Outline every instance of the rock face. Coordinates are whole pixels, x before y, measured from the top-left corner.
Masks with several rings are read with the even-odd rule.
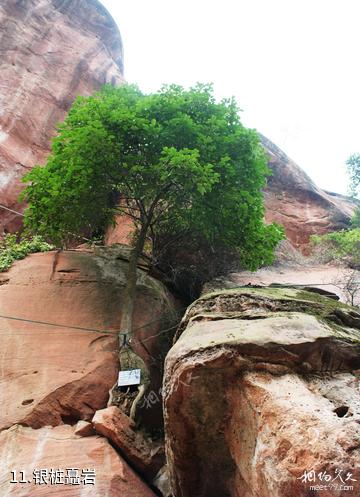
[[[92,421],[92,423],[96,431],[110,440],[119,450],[132,466],[149,481],[153,479],[164,464],[165,458],[163,444],[154,444],[140,432],[136,432],[135,423],[118,408],[115,405],[110,407],[97,411]]]
[[[47,427],[36,430],[15,426],[0,434],[0,494],[5,497],[21,497],[25,495],[32,497],[64,496],[69,497],[140,497],[155,497],[155,495],[110,445],[106,439],[96,436],[84,438],[74,435],[74,428],[70,426]],[[17,481],[25,479],[26,483],[9,483],[14,476]],[[69,477],[69,469],[75,470],[72,481]],[[44,470],[41,481],[39,469]],[[91,478],[95,471],[95,479]],[[15,476],[10,470],[16,471]],[[86,470],[90,470],[85,477]]]
[[[321,497],[358,496],[360,489],[360,394],[357,370],[360,366],[359,348],[360,316],[354,309],[322,296],[293,289],[266,289],[251,288],[221,291],[203,296],[190,307],[179,330],[179,338],[167,356],[164,389],[164,401],[168,462],[175,497],[303,497],[317,494]],[[313,490],[313,485],[333,485]]]
[[[119,258],[120,254],[109,249],[96,255],[89,251],[50,252],[35,254],[17,263],[6,273],[2,273],[0,283],[0,315],[42,322],[46,324],[0,318],[0,333],[1,395],[0,430],[19,423],[36,428],[47,425],[73,424],[80,419],[90,421],[96,410],[106,407],[109,390],[115,382],[118,370],[117,345],[117,333],[121,318],[120,308],[128,261]],[[146,340],[146,349],[138,343],[139,352],[147,364],[153,364],[152,355],[158,355],[156,338],[147,340],[162,329],[163,323],[175,317],[172,297],[160,283],[148,276],[145,271],[138,270],[138,294],[135,306],[135,335],[138,340]],[[81,328],[88,328],[105,332],[88,331]],[[45,323],[56,323],[60,327],[52,326]]]
[[[96,435],[91,421],[96,411],[106,407],[109,397],[109,391],[116,381],[118,369],[117,334],[121,319],[121,301],[126,277],[128,248],[114,247],[108,249],[98,248],[95,254],[92,250],[56,251],[34,254],[14,264],[8,272],[0,274],[0,396],[1,400],[0,421],[0,496],[38,497],[50,495],[64,495],[78,497],[109,496],[144,497],[154,495],[105,438]],[[148,275],[145,269],[139,269],[135,309],[134,338],[138,352],[146,363],[157,382],[162,381],[160,368],[154,366],[153,356],[158,357],[162,350],[156,335],[164,325],[177,317],[173,298],[162,284]],[[82,468],[95,468],[97,477],[96,485],[63,485],[10,484],[11,470],[24,470],[31,480],[34,470],[40,468]],[[163,450],[159,461],[155,461],[157,452],[140,454],[145,464],[144,472],[152,478],[164,462]],[[151,410],[150,416],[161,417],[161,402]],[[134,436],[134,441],[138,441],[137,435],[129,429],[126,433]],[[129,445],[135,458],[139,456],[139,452]]]
[[[123,80],[123,59],[121,38],[117,26],[101,3],[97,0],[2,0],[0,4],[0,67],[2,83],[0,89],[0,203],[14,210],[22,209],[17,201],[23,174],[37,163],[44,163],[57,123],[63,120],[73,101],[77,95],[88,95],[105,83],[120,84]],[[11,231],[18,229],[22,219],[9,211],[0,210],[0,234],[5,228]]]
[[[271,222],[276,222],[284,226],[287,237],[295,247],[306,253],[309,238],[313,233],[318,235],[345,228],[357,205],[349,198],[322,190],[316,186],[300,167],[287,157],[285,153],[265,137],[261,136],[262,144],[269,156],[269,166],[273,174],[268,180],[268,184],[265,190],[266,221]]]
[[[254,272],[248,271],[243,271],[230,273],[221,279],[211,281],[204,286],[204,293],[208,293],[217,289],[232,288],[249,285],[267,286],[274,285],[303,287],[332,292],[337,295],[341,302],[351,304],[351,291],[346,290],[347,283],[353,276],[355,281],[360,281],[360,271],[350,269],[344,266],[338,264],[334,265],[325,264],[321,265],[312,265],[303,261],[304,262],[298,264],[294,263],[278,263],[274,266],[261,268]],[[360,292],[354,294],[354,305],[360,306]]]
[[[123,63],[122,44],[120,34],[112,18],[98,0],[2,0],[0,7],[0,67],[2,78],[0,93],[0,192],[1,204],[15,211],[21,211],[22,207],[18,202],[18,196],[22,188],[21,179],[24,173],[38,163],[43,164],[49,151],[50,141],[55,132],[55,125],[62,120],[77,95],[88,95],[105,83],[120,84],[123,80]],[[344,197],[326,192],[317,187],[305,173],[268,139],[262,137],[263,144],[270,156],[269,164],[274,173],[265,192],[266,218],[269,222],[276,221],[285,226],[286,233],[292,244],[306,252],[310,235],[343,228],[354,210],[354,205]],[[4,230],[15,231],[21,227],[21,217],[14,212],[0,209],[0,235]],[[117,230],[110,230],[107,236],[107,242],[124,241],[129,232],[129,221],[121,217]]]

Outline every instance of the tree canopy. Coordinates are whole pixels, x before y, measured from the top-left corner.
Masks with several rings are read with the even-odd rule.
[[[64,244],[74,235],[91,236],[104,230],[119,212],[133,217],[139,235],[142,227],[146,227],[144,237],[154,241],[160,232],[174,233],[185,232],[199,234],[211,244],[220,244],[235,249],[243,266],[253,269],[272,261],[274,248],[282,237],[282,229],[275,225],[265,225],[262,189],[269,173],[265,155],[259,143],[257,133],[244,127],[240,121],[238,107],[233,99],[226,99],[218,103],[214,98],[211,85],[199,85],[189,90],[174,85],[164,87],[157,93],[145,95],[135,86],[125,85],[118,88],[107,86],[91,97],[78,97],[64,122],[60,125],[45,167],[36,167],[24,177],[27,184],[23,197],[29,204],[25,217],[25,224],[31,231],[44,236],[56,243]]]
[[[360,195],[360,154],[352,154],[346,162],[347,167],[347,171],[350,179],[350,191],[353,196]]]
[[[118,213],[130,216],[135,225],[134,244],[129,261],[127,278],[122,301],[119,341],[121,370],[135,365],[143,370],[143,378],[148,378],[147,368],[134,347],[133,326],[133,312],[136,292],[137,262],[148,240],[154,255],[159,237],[166,235],[168,245],[180,240],[179,236],[203,241],[210,251],[215,247],[227,247],[234,252],[243,266],[254,269],[273,260],[274,248],[283,235],[282,229],[276,225],[265,226],[262,190],[269,172],[264,151],[260,145],[256,132],[245,128],[240,122],[238,109],[234,100],[229,99],[216,103],[210,85],[199,85],[187,91],[178,86],[167,86],[155,94],[145,95],[136,87],[125,85],[118,88],[107,86],[93,96],[77,99],[64,122],[60,125],[45,167],[36,167],[24,177],[28,184],[22,197],[30,204],[25,213],[25,225],[32,232],[46,237],[56,243],[65,244],[75,236],[92,236],[104,231]],[[131,416],[135,418],[138,403],[146,388],[146,379],[132,405]]]

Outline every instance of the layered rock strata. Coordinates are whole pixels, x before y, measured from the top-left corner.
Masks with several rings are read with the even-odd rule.
[[[111,441],[114,446],[120,451],[125,459],[141,474],[145,476],[147,480],[152,481],[164,464],[165,458],[163,443],[160,442],[156,443],[153,442],[141,432],[136,430],[136,426],[134,422],[119,409],[115,405],[105,409],[97,411],[92,421],[92,425],[98,433],[104,436]]]
[[[359,368],[360,315],[355,309],[323,296],[296,289],[242,288],[204,295],[190,307],[179,330],[178,340],[167,355],[164,392],[167,457],[175,497],[300,497],[315,495],[322,497],[358,496],[360,489],[360,415]]]

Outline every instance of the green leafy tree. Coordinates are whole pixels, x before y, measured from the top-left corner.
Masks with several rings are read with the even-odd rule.
[[[257,133],[244,127],[240,122],[238,109],[233,98],[216,103],[210,85],[199,85],[187,91],[178,86],[166,86],[156,94],[143,95],[137,87],[126,85],[119,88],[105,87],[93,96],[76,100],[52,144],[52,150],[45,167],[35,167],[24,179],[28,183],[23,197],[29,204],[25,217],[25,224],[31,231],[42,235],[57,243],[66,244],[75,235],[91,236],[109,226],[118,212],[132,217],[136,229],[133,248],[129,263],[120,333],[131,338],[137,262],[146,242],[154,243],[159,233],[168,233],[173,242],[180,232],[200,236],[210,244],[220,244],[235,250],[243,267],[254,269],[273,260],[274,248],[283,236],[283,230],[276,225],[265,225],[263,221],[264,210],[261,190],[269,173],[264,152],[259,144]]]
[[[338,260],[344,262],[351,267],[356,268],[360,268],[360,228],[354,228],[356,229],[344,230],[319,236],[312,236],[311,239],[315,246],[317,246],[331,259]]]
[[[346,162],[347,167],[347,171],[350,179],[350,192],[353,196],[357,196],[360,192],[360,154],[352,154]]]
[[[357,207],[353,216],[351,219],[351,227],[354,228],[360,228],[360,207]]]
[[[28,237],[20,237],[16,234],[6,234],[0,241],[0,272],[7,271],[15,261],[23,259],[28,255],[32,253],[48,251],[53,249],[54,247],[43,240],[40,236]]]

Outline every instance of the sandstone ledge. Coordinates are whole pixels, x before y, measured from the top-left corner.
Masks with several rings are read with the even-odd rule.
[[[90,421],[96,410],[106,407],[110,389],[116,381],[119,366],[117,346],[117,332],[121,319],[120,311],[124,286],[126,279],[127,261],[120,258],[120,248],[99,255],[83,251],[57,251],[34,254],[14,264],[8,272],[3,274],[5,283],[0,286],[0,315],[27,319],[31,322],[0,319],[0,375],[2,408],[0,412],[0,430],[17,423],[38,428],[48,425],[75,424],[79,419]],[[138,351],[151,371],[152,378],[158,385],[161,381],[161,374],[153,365],[152,356],[158,357],[162,350],[155,335],[172,319],[177,319],[172,297],[163,285],[139,269],[134,321],[138,341],[147,338],[146,349],[139,345]],[[36,323],[30,320],[59,324],[64,327],[59,327]],[[161,403],[157,408],[156,423],[161,417]],[[91,332],[91,329],[104,330],[104,333]]]
[[[111,446],[105,438],[97,436],[81,437],[75,435],[73,427],[69,426],[47,427],[36,430],[16,425],[6,431],[0,433],[0,495],[5,497],[47,497],[51,496],[82,497],[140,497],[155,497],[155,495],[140,478],[117,453]],[[74,468],[78,470],[78,475],[81,476],[82,470],[94,469],[96,475],[94,485],[81,483],[72,485],[63,483],[53,484],[35,484],[33,477],[33,471],[39,469],[59,469],[64,472],[64,477],[68,468]],[[32,483],[20,484],[11,484],[11,470],[16,470],[18,479],[22,478],[19,471],[24,471],[26,478]]]
[[[216,497],[307,497],[311,492],[309,486],[300,480],[304,470],[326,471],[335,477],[336,467],[354,474],[360,466],[360,396],[357,370],[360,366],[358,314],[355,310],[325,297],[293,289],[274,289],[242,288],[205,295],[190,307],[180,328],[179,338],[167,356],[164,389],[164,396],[167,455],[175,497]],[[340,497],[340,491],[318,491],[320,497]],[[348,497],[359,495],[359,473],[353,489],[347,492]],[[354,322],[355,328],[343,323]]]

